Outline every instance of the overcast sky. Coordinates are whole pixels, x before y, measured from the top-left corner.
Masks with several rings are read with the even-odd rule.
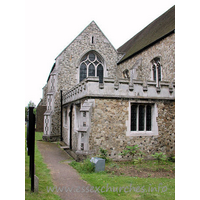
[[[103,0],[99,1],[89,0],[57,0],[53,1],[39,0],[33,1],[26,1],[25,14],[25,77],[25,107],[31,99],[36,105],[37,105],[42,97],[42,89],[46,83],[50,71],[54,63],[55,59],[62,50],[88,25],[94,20],[105,35],[116,49],[122,45],[151,22],[170,8],[175,4],[175,0],[142,0],[138,1],[134,0]]]

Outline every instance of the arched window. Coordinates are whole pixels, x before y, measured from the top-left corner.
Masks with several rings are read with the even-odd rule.
[[[95,76],[95,68],[93,64],[91,63],[89,66],[89,76]]]
[[[161,64],[160,59],[161,58],[157,57],[155,58],[151,61],[152,65],[152,75],[153,79],[157,84],[158,86],[158,82],[161,81]]]
[[[99,76],[99,83],[103,83],[103,67],[100,63],[97,68],[97,76]]]
[[[79,80],[80,82],[86,78],[86,77],[91,76],[99,76],[99,79],[100,83],[103,83],[104,69],[104,62],[101,56],[96,53],[97,52],[91,51],[82,57],[80,65],[80,78]]]
[[[87,65],[86,67],[85,63],[82,63],[80,67],[80,82],[83,80],[87,77]]]

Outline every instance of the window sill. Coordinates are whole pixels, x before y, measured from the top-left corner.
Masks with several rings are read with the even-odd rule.
[[[158,133],[151,131],[132,131],[128,133],[127,136],[153,136],[158,135]]]

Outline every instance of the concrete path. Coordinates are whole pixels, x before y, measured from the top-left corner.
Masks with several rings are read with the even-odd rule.
[[[51,172],[52,177],[54,186],[56,186],[54,189],[57,187],[57,190],[59,187],[61,191],[57,192],[58,195],[64,200],[97,200],[105,200],[104,198],[97,193],[92,188],[86,181],[82,180],[77,171],[67,164],[68,162],[71,158],[70,157],[64,150],[60,149],[56,143],[53,143],[41,141],[37,141],[37,146],[43,157],[44,161],[47,165]],[[91,192],[88,191],[91,189]]]

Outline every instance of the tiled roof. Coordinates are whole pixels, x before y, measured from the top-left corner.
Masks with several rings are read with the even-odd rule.
[[[118,47],[118,52],[121,53],[125,53],[124,57],[117,64],[121,63],[131,57],[138,53],[144,49],[151,45],[170,34],[175,31],[175,6],[174,6],[171,8],[147,26],[141,31],[128,41],[119,48]]]

